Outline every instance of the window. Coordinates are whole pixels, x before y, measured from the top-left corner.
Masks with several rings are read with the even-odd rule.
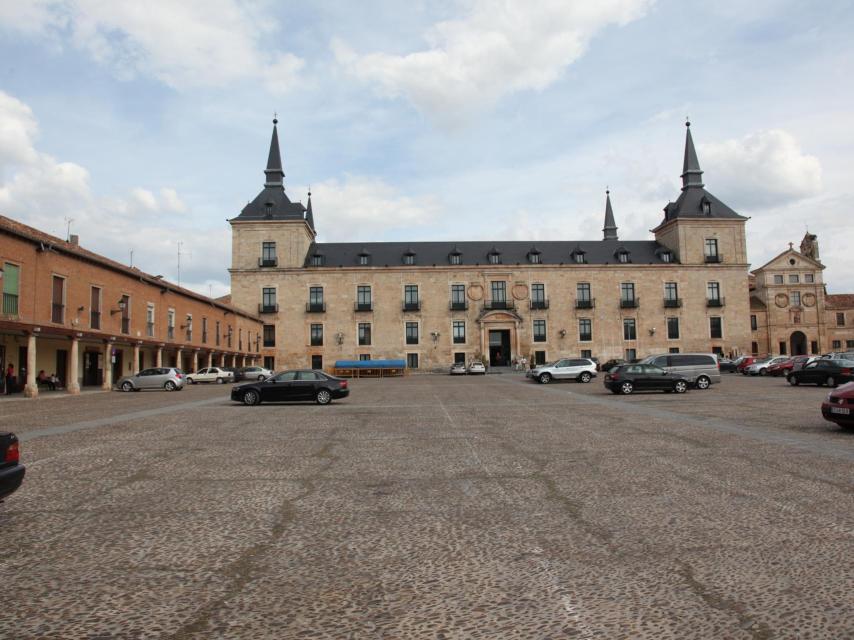
[[[814,274],[810,273],[806,273],[808,274],[804,274],[804,282],[807,283],[813,283],[815,282],[814,278]]]
[[[850,349],[854,347],[854,340],[846,340],[846,348]],[[818,352],[818,348],[814,348],[812,352],[817,353]]]
[[[579,319],[579,341],[585,342],[592,341],[592,319]]]
[[[262,290],[262,305],[261,312],[266,313],[276,312],[276,289],[273,287],[264,287]]]
[[[491,281],[491,297],[493,304],[497,303],[502,304],[506,303],[506,281]]]
[[[678,284],[674,282],[666,282],[664,285],[664,307],[673,308],[681,306],[678,294]]]
[[[364,354],[359,354],[359,360],[362,361],[370,361],[371,359],[371,354],[370,354],[362,353]]]
[[[635,318],[624,318],[623,322],[623,326],[624,340],[632,341],[637,339],[636,322]]]
[[[790,293],[791,297],[791,302],[792,306],[801,306],[801,295],[799,291],[794,291]]]
[[[324,303],[324,292],[322,286],[311,286],[309,289],[309,311],[314,312],[321,312],[325,310]]]
[[[121,318],[121,332],[124,334],[130,334],[130,316],[131,308],[130,297],[127,295],[123,295],[120,300]]]
[[[752,342],[751,345],[751,353],[755,355],[756,354],[758,354],[758,342]]]
[[[323,370],[323,360],[322,355],[315,354],[311,356],[311,368],[315,370]]]
[[[217,320],[215,324],[216,331],[215,338],[215,345],[218,346],[220,345],[221,335],[221,328],[220,321]]]
[[[193,330],[193,320],[191,314],[187,314],[186,321],[185,330],[186,328],[186,333],[185,337],[187,342],[192,342]]]
[[[676,340],[680,338],[679,317],[669,317],[666,319],[667,331],[667,339]]]
[[[453,344],[464,344],[466,341],[466,327],[464,321],[453,321],[452,328]]]
[[[787,343],[784,341],[780,341],[779,344],[779,351],[780,355],[787,355]]]
[[[20,266],[9,263],[4,263],[3,268],[2,290],[3,290],[2,311],[3,315],[18,316],[19,283],[20,279]]]
[[[366,266],[370,264],[370,256],[367,254],[362,253],[358,257],[358,264],[362,266]]]
[[[529,262],[532,264],[540,264],[541,262],[541,254],[538,252],[532,252],[528,254]]]
[[[546,320],[534,320],[533,325],[533,338],[534,342],[546,342]]]
[[[773,283],[776,284],[783,284],[784,280],[783,275],[774,275],[773,278]]]
[[[591,285],[588,283],[577,283],[576,304],[576,308],[592,308],[593,304],[591,296]]]
[[[627,263],[630,261],[629,258],[630,257],[628,252],[624,251],[620,251],[618,254],[618,261],[621,263]]]
[[[581,357],[584,358],[592,358],[592,350],[586,349],[582,350],[581,351]]]
[[[313,254],[315,255],[310,256],[310,266],[323,266],[324,262],[324,256],[317,254]]]
[[[146,331],[147,337],[154,337],[155,333],[155,307],[153,304],[149,303],[146,310]]]
[[[232,342],[233,330],[231,325],[228,325],[228,328],[226,336],[227,340],[227,344],[228,348],[232,348]]]
[[[832,348],[835,349],[841,349],[841,340],[833,340],[832,343]]]
[[[358,323],[358,344],[361,346],[368,346],[372,344],[372,340],[371,329],[372,331],[371,323]]]
[[[264,356],[263,360],[263,364],[264,368],[274,372],[275,369],[275,356]]]
[[[419,364],[418,354],[414,353],[408,353],[407,356],[407,367],[411,369],[417,369]]]
[[[368,285],[359,285],[357,288],[357,310],[371,310],[372,304],[371,287]]]
[[[634,283],[621,283],[621,302],[627,306],[633,306],[636,299],[635,296],[635,290]]]
[[[751,313],[750,320],[751,331],[756,331],[758,328],[758,319],[756,315]]]
[[[625,350],[625,358],[627,362],[631,362],[637,360],[637,354],[636,349],[630,348]]]
[[[716,302],[720,300],[720,284],[717,282],[707,282],[707,300],[711,302]]]
[[[666,251],[661,253],[660,257],[663,263],[671,263],[673,258],[673,254],[669,251]]]
[[[202,343],[205,344],[207,343],[208,335],[208,319],[203,317],[202,320]]]
[[[52,281],[52,309],[51,322],[60,324],[64,322],[65,278],[58,276],[53,276]]]
[[[419,340],[419,327],[417,322],[405,322],[405,338],[406,344],[418,344]]]
[[[459,253],[451,253],[449,256],[449,260],[450,264],[454,265],[458,265],[462,264],[462,255]]]
[[[716,262],[719,257],[718,248],[718,240],[713,238],[705,239],[705,243],[704,254],[708,262],[714,261]]]
[[[262,244],[262,253],[260,266],[264,267],[277,266],[276,247],[276,243],[272,241],[264,241]]]
[[[501,262],[501,258],[500,253],[494,252],[492,252],[488,254],[488,260],[490,264],[500,264]]]
[[[836,325],[840,327],[846,326],[845,325],[845,313],[843,312],[837,312],[836,315]]]
[[[798,284],[799,282],[799,275],[797,274],[790,274],[788,278],[788,282],[791,284]]]
[[[532,284],[531,293],[531,309],[544,309],[548,308],[545,296],[545,285],[540,283]]]
[[[418,286],[416,285],[405,285],[404,290],[404,310],[418,310],[420,307],[419,303]]]
[[[544,365],[546,362],[546,351],[539,350],[534,352],[534,365]]]
[[[722,324],[722,318],[717,316],[709,317],[710,325],[710,337],[713,339],[722,339],[723,335]]]
[[[462,310],[466,309],[465,285],[461,284],[453,284],[451,287],[451,310]]]
[[[584,251],[577,251],[572,253],[573,261],[577,264],[583,264],[586,262],[585,255]]]
[[[174,339],[175,319],[175,309],[168,309],[167,314],[167,339],[172,340]]]
[[[465,352],[455,352],[454,355],[454,363],[460,363],[465,364],[466,362],[466,356]]]
[[[101,326],[101,306],[102,290],[98,287],[92,286],[90,290],[90,328],[92,329],[99,330]]]
[[[310,346],[323,346],[323,324],[310,324]]]
[[[274,347],[276,344],[276,336],[275,325],[268,324],[263,326],[263,347]]]
[[[793,316],[793,324],[800,324],[801,322],[801,314],[799,313],[794,313]]]
[[[415,263],[415,259],[416,257],[414,253],[408,253],[403,255],[403,264],[408,265],[414,265]]]

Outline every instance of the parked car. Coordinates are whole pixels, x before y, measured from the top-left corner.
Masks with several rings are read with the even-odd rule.
[[[527,372],[526,376],[544,384],[557,380],[571,379],[584,383],[589,383],[597,374],[596,364],[592,359],[584,358],[566,358],[544,365],[539,365]]]
[[[784,376],[794,368],[794,358],[785,358],[778,362],[769,365],[767,369],[767,375],[775,377]]]
[[[654,365],[638,363],[618,366],[604,376],[604,386],[614,394],[630,394],[636,391],[659,390],[667,392],[683,393],[687,391],[690,382],[687,378],[680,374],[669,373],[662,368]]]
[[[262,380],[274,374],[274,372],[268,369],[258,366],[251,366],[247,367],[243,367],[236,369],[234,381],[249,380]]]
[[[800,356],[796,356],[792,358],[793,362],[792,370],[797,370],[801,369],[808,364],[815,361],[819,359],[819,356],[811,356],[804,355]]]
[[[719,358],[718,362],[719,364],[719,370],[722,372],[735,373],[737,365],[737,360],[732,360],[728,358]]]
[[[486,374],[486,367],[482,362],[478,361],[473,361],[468,365],[467,372],[469,374]]]
[[[20,464],[20,451],[18,438],[12,432],[0,432],[0,502],[13,493],[21,486],[26,470],[24,465]]]
[[[738,362],[736,366],[736,373],[742,373],[745,368],[750,365],[758,359],[753,356],[743,356]]]
[[[688,380],[696,388],[704,390],[709,388],[714,383],[720,383],[721,378],[716,354],[708,353],[682,353],[678,354],[670,354],[652,355],[642,360],[640,364],[650,364],[661,368],[668,372],[680,375]]]
[[[622,359],[610,359],[600,366],[600,371],[608,372],[615,367],[626,364],[626,361]]]
[[[188,384],[203,383],[214,383],[221,384],[234,381],[233,373],[224,369],[217,367],[207,367],[193,373],[187,374],[186,381]]]
[[[785,362],[790,360],[790,358],[783,356],[777,356],[756,361],[744,369],[744,373],[753,376],[758,375],[763,376],[768,375],[769,369],[771,366]]]
[[[787,381],[794,386],[804,383],[810,384],[825,385],[835,387],[839,384],[850,382],[854,379],[854,361],[848,360],[831,360],[822,358],[808,364],[800,370],[794,370],[787,375]]]
[[[157,367],[142,370],[138,374],[121,378],[116,384],[119,389],[126,392],[135,391],[140,391],[143,389],[163,389],[167,391],[173,391],[183,389],[185,382],[185,377],[182,371],[174,367]]]
[[[263,380],[235,386],[231,391],[231,400],[249,405],[255,405],[266,402],[314,401],[321,405],[329,404],[332,400],[346,397],[350,394],[347,380],[316,370],[291,370],[278,373]]]
[[[854,383],[847,383],[830,392],[822,405],[822,414],[825,419],[829,421],[834,422],[844,429],[854,429]]]
[[[832,352],[824,354],[820,357],[823,359],[832,359],[836,360],[840,359],[847,360],[854,360],[854,352],[850,351],[844,352]]]
[[[454,362],[451,366],[449,371],[450,375],[465,375],[467,372],[466,366],[464,362]]]

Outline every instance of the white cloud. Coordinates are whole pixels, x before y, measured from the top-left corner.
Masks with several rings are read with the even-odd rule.
[[[818,158],[803,152],[796,138],[786,131],[775,129],[755,132],[737,140],[731,140],[699,146],[699,157],[708,182],[714,185],[712,192],[726,194],[726,201],[736,209],[767,208],[801,200],[819,194],[822,188],[822,168]]]
[[[252,5],[234,0],[149,0],[145,2],[105,2],[101,0],[34,0],[36,1],[0,3],[0,25],[27,35],[48,38],[52,44],[67,43],[124,77],[139,73],[151,76],[176,89],[213,86],[224,87],[237,80],[259,78],[272,90],[290,87],[304,62],[292,54],[269,50],[261,40],[276,28],[275,22],[263,12],[253,11]]]
[[[488,0],[474,0],[466,18],[438,22],[425,35],[427,49],[404,55],[381,53],[357,54],[344,41],[333,40],[333,50],[340,64],[350,73],[364,81],[376,83],[385,94],[393,97],[404,96],[422,110],[448,120],[494,101],[505,94],[523,90],[542,90],[554,82],[565,68],[581,56],[592,38],[605,27],[612,24],[622,25],[642,17],[653,0],[601,0],[594,2],[579,0],[508,0],[498,3]]]

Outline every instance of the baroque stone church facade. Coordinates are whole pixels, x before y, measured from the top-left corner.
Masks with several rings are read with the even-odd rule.
[[[753,341],[744,218],[706,190],[688,123],[685,142],[681,194],[667,205],[651,240],[621,240],[608,193],[602,240],[410,242],[319,243],[310,193],[306,205],[291,200],[286,193],[275,119],[263,189],[230,223],[232,228],[232,304],[259,314],[264,325],[262,353],[270,366],[329,368],[339,359],[404,359],[410,368],[434,368],[481,357],[499,367],[523,356],[538,362],[564,357],[633,358],[653,353],[711,351],[727,354],[749,352]]]

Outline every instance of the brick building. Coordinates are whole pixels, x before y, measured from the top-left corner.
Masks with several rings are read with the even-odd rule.
[[[540,362],[566,356],[633,357],[654,353],[686,351],[746,352],[750,346],[748,271],[745,232],[746,220],[706,190],[689,128],[686,134],[681,192],[677,200],[668,204],[651,240],[620,240],[610,196],[606,194],[603,240],[528,242],[465,242],[318,243],[310,193],[306,207],[286,196],[275,120],[263,189],[230,223],[232,227],[232,304],[259,313],[264,323],[265,365],[329,367],[338,359],[402,358],[413,368],[446,367],[450,362],[484,357],[493,365],[507,364],[521,356]]]
[[[160,278],[121,264],[82,248],[74,235],[69,243],[0,215],[0,271],[3,296],[0,311],[0,367],[4,372],[10,363],[14,365],[17,384],[29,396],[38,395],[37,372],[55,373],[69,393],[78,393],[81,386],[99,386],[108,389],[117,378],[150,366],[177,366],[187,371],[214,364],[240,366],[259,359],[262,326],[256,315],[184,289]]]

